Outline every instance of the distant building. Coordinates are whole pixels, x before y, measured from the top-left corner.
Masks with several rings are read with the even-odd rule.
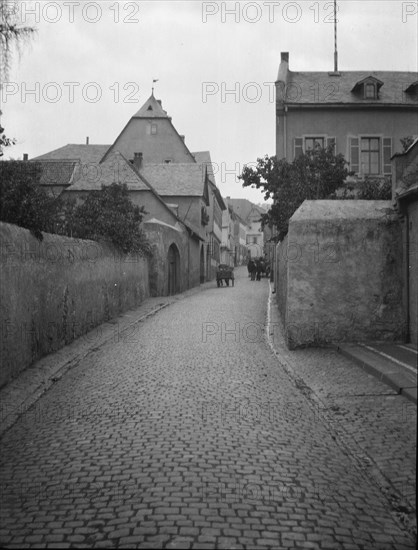
[[[195,153],[200,157],[199,162],[186,146],[184,137],[177,132],[161,103],[152,94],[137,113],[129,120],[112,145],[70,144],[33,159],[43,163],[41,184],[56,194],[81,198],[90,192],[115,182],[127,184],[132,202],[145,208],[144,228],[155,249],[151,280],[153,294],[159,295],[180,292],[213,277],[220,260],[220,246],[222,235],[222,212],[226,207],[214,180],[209,152]]]
[[[246,246],[248,251],[248,255],[252,258],[264,256],[264,245],[265,243],[264,232],[261,226],[261,216],[267,212],[265,210],[246,199],[234,199],[227,197],[228,204],[231,204],[234,211],[246,225]]]

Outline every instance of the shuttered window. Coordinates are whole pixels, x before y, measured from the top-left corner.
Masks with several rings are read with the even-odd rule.
[[[298,158],[299,156],[303,154],[303,138],[294,138],[294,159]]]
[[[349,140],[350,167],[350,171],[352,171],[356,173],[359,173],[360,168],[359,163],[359,138],[357,137],[350,137]]]
[[[305,153],[310,150],[314,150],[315,148],[319,147],[323,148],[332,145],[334,149],[334,155],[336,152],[336,138],[324,136],[312,136],[300,137],[294,138],[294,159]]]
[[[391,175],[392,169],[391,161],[392,151],[392,138],[386,137],[384,138],[383,139],[383,174],[386,175]]]
[[[392,137],[366,136],[353,136],[348,138],[349,140],[350,170],[362,176],[369,175],[391,175],[391,169],[392,143]]]

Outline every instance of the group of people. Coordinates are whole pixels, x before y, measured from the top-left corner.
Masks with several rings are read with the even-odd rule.
[[[270,272],[270,267],[268,262],[264,258],[260,257],[254,259],[250,258],[247,265],[249,275],[252,281],[257,280],[257,281],[261,280],[261,274],[263,273],[268,277]]]

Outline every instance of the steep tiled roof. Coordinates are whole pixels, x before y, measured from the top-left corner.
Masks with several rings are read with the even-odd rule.
[[[204,193],[206,167],[204,164],[186,163],[164,163],[162,164],[145,164],[141,170],[141,172],[157,192],[160,196],[202,196]]]
[[[246,199],[235,199],[227,198],[228,203],[232,205],[234,212],[238,214],[245,223],[249,222],[249,218],[251,211],[255,211],[254,210],[260,214],[265,214],[264,210]]]
[[[211,180],[216,186],[216,182],[215,177],[213,170],[213,167],[209,151],[201,151],[199,152],[193,152],[192,155],[194,156],[197,163],[206,165],[208,170],[208,176]]]
[[[68,191],[87,191],[100,190],[103,185],[107,186],[116,183],[126,184],[131,191],[141,191],[145,190],[149,191],[150,189],[131,165],[118,151],[109,155],[103,163],[94,164],[90,168],[79,164],[73,177],[74,183],[68,189]]]
[[[98,163],[102,158],[111,145],[68,144],[60,148],[39,156],[30,160],[78,160],[83,164],[94,163]]]
[[[192,153],[197,163],[203,165],[207,167],[207,172],[209,180],[218,202],[221,209],[224,210],[227,208],[221,194],[217,186],[213,169],[213,165],[211,159],[209,151],[202,151],[200,152],[194,152]]]
[[[144,104],[134,116],[134,118],[168,118],[167,112],[163,110],[162,106],[160,101],[155,99],[153,93]]]
[[[410,94],[405,91],[417,80],[417,73],[413,72],[379,71],[341,71],[337,77],[333,73],[323,72],[299,72],[287,71],[283,69],[279,74],[277,83],[280,89],[280,84],[287,86],[287,92],[278,90],[277,97],[279,101],[286,97],[286,104],[383,104],[388,105],[392,104],[417,105],[417,96],[413,89]],[[355,86],[369,77],[380,81],[378,99],[365,99],[363,93],[354,91],[360,87]]]

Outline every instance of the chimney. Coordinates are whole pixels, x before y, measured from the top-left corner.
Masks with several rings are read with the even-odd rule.
[[[157,101],[159,104],[161,108],[162,106],[162,102],[159,98]]]
[[[23,155],[23,161],[28,161],[28,155],[29,154],[25,153]]]
[[[185,139],[185,135],[180,135],[180,136],[184,143]]]
[[[86,145],[89,145],[89,138],[87,135],[86,140]]]
[[[289,63],[289,52],[281,52],[281,61],[284,62]]]
[[[135,152],[134,154],[134,158],[133,163],[134,167],[139,170],[142,168],[143,159],[143,155],[142,152]]]

